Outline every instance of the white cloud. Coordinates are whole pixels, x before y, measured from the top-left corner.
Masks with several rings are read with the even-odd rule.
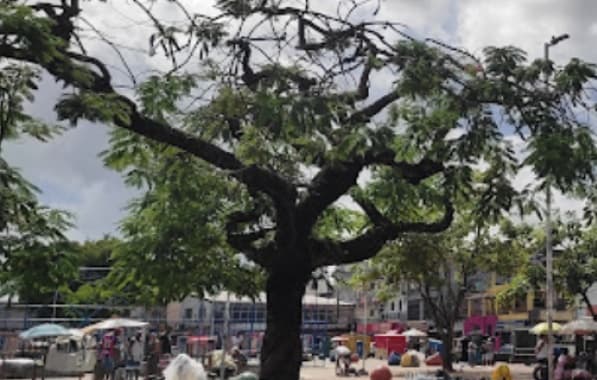
[[[597,50],[590,48],[594,43],[596,25],[594,17],[597,13],[597,2],[590,0],[562,1],[558,0],[503,0],[498,2],[486,0],[463,0],[459,4],[457,37],[462,45],[476,53],[480,53],[482,48],[489,45],[499,46],[514,45],[522,48],[528,52],[530,58],[543,57],[543,44],[553,36],[568,32],[571,38],[550,50],[550,55],[557,63],[568,59],[572,56],[578,56],[590,61],[597,61]]]

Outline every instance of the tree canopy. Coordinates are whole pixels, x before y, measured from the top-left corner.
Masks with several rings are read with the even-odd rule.
[[[376,297],[383,299],[394,296],[398,290],[408,286],[419,294],[432,321],[445,346],[450,347],[454,337],[454,324],[463,318],[466,297],[477,291],[477,281],[485,279],[492,273],[504,276],[511,276],[517,273],[519,268],[530,259],[527,252],[519,247],[519,240],[509,237],[512,226],[510,221],[504,219],[499,225],[481,226],[472,218],[466,207],[460,207],[462,211],[449,229],[437,234],[405,234],[388,245],[362,270],[356,275],[367,281],[380,280],[381,286]],[[442,353],[444,367],[451,370],[452,365],[451,351]],[[469,209],[475,202],[469,202]]]
[[[51,209],[40,204],[37,198],[38,189],[21,175],[18,170],[10,165],[2,154],[2,145],[5,141],[27,136],[45,141],[61,131],[59,127],[45,124],[26,114],[24,110],[25,103],[32,100],[39,72],[26,65],[4,62],[0,69],[0,265],[0,295],[19,295],[21,299],[33,302],[43,299],[43,295],[54,292],[76,274],[72,254],[66,247],[66,239],[63,233],[70,225],[70,216],[65,212]]]
[[[568,299],[569,304],[576,304],[578,298],[593,318],[597,318],[591,301],[588,296],[589,290],[597,281],[597,234],[594,226],[587,228],[578,219],[558,220],[554,233],[554,281],[557,293]],[[518,238],[525,236],[530,243],[526,249],[529,256],[535,257],[519,267],[508,286],[499,296],[499,301],[503,303],[509,302],[515,297],[533,290],[540,290],[545,288],[545,268],[542,254],[545,244],[545,236],[541,230],[529,230],[525,232],[518,230]]]
[[[417,40],[407,35],[398,23],[378,20],[376,3],[340,1],[336,12],[288,1],[218,0],[214,12],[192,13],[177,1],[164,3],[186,20],[184,27],[152,12],[151,1],[131,1],[154,27],[154,33],[148,37],[151,55],[169,58],[173,67],[166,73],[136,78],[133,93],[119,90],[110,65],[87,51],[81,24],[86,21],[84,2],[63,0],[59,5],[40,2],[1,1],[0,6],[0,58],[39,66],[68,88],[55,106],[59,118],[75,124],[82,119],[115,126],[105,162],[126,174],[129,182],[148,191],[132,208],[132,216],[144,230],[126,221],[123,230],[140,250],[130,265],[138,264],[138,254],[177,258],[165,267],[170,271],[196,267],[201,260],[217,269],[238,251],[265,270],[268,299],[268,323],[262,351],[262,379],[297,379],[300,362],[300,307],[305,285],[314,269],[324,266],[358,262],[375,256],[387,243],[407,233],[439,233],[451,225],[458,200],[470,197],[470,191],[481,193],[474,212],[478,221],[494,220],[514,205],[528,209],[527,196],[538,188],[518,192],[511,181],[522,165],[533,168],[540,189],[546,178],[561,190],[591,189],[597,152],[590,126],[579,113],[592,112],[594,106],[584,88],[596,77],[594,67],[576,58],[560,67],[540,59],[528,61],[525,52],[511,46],[486,48],[481,58],[434,40]],[[322,234],[317,224],[344,195],[352,198],[367,215],[367,225],[351,234]],[[509,130],[527,143],[528,155],[521,161],[503,131]],[[179,284],[165,283],[162,297],[175,297],[183,291]],[[105,34],[92,27],[111,49],[119,49]],[[198,246],[204,254],[199,261],[187,253]],[[203,278],[192,282],[201,289],[210,286]],[[373,196],[384,191],[395,196],[391,198]],[[189,220],[171,217],[174,210]],[[371,181],[357,181],[369,173]],[[415,199],[407,206],[403,199]]]

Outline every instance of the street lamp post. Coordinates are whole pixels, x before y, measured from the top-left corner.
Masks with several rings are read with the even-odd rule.
[[[553,274],[553,260],[552,237],[551,212],[551,203],[552,199],[551,188],[551,178],[546,178],[546,215],[545,222],[546,244],[546,299],[548,332],[547,337],[548,380],[553,380],[554,376],[553,338],[553,297],[554,293]],[[549,48],[559,43],[564,40],[569,38],[568,34],[552,37],[551,40],[544,44],[544,54],[545,64],[549,63]],[[546,70],[545,78],[546,90],[548,90],[548,81],[549,75]]]
[[[367,289],[365,284],[364,289],[364,332],[363,343],[362,356],[363,354],[362,361],[362,371],[365,371],[365,367],[366,355],[365,345],[367,340],[366,338],[368,335],[368,302],[368,294]]]
[[[221,380],[225,380],[226,365],[225,360],[228,349],[228,341],[230,338],[229,322],[230,318],[230,291],[226,291],[226,300],[224,312],[224,323],[222,337],[223,337],[222,342],[222,356],[220,366],[220,376]]]

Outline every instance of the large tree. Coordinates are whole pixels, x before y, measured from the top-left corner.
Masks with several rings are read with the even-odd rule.
[[[133,95],[118,91],[108,64],[85,50],[85,36],[79,33],[85,13],[78,0],[64,0],[59,3],[0,1],[0,57],[41,66],[69,89],[55,106],[59,117],[75,123],[82,118],[116,126],[111,150],[130,156],[118,168],[135,176],[165,166],[168,161],[198,166],[192,177],[173,179],[183,186],[202,179],[200,173],[205,173],[236,195],[225,194],[222,211],[226,211],[226,244],[259,265],[266,271],[267,327],[261,353],[261,379],[298,379],[301,360],[301,299],[312,270],[324,266],[357,262],[374,256],[384,245],[405,233],[433,233],[448,229],[454,214],[453,201],[473,187],[482,189],[478,215],[494,215],[521,199],[510,183],[520,164],[501,131],[501,122],[528,142],[531,153],[525,163],[533,168],[540,182],[549,175],[561,189],[591,178],[596,150],[589,128],[575,116],[585,100],[584,85],[595,76],[592,67],[574,59],[557,71],[551,63],[537,60],[527,64],[523,51],[510,47],[486,49],[483,60],[433,41],[416,41],[404,34],[398,23],[377,21],[376,3],[340,2],[335,14],[284,1],[220,0],[210,16],[189,12],[176,0],[165,5],[187,18],[187,25],[173,24],[152,12],[151,1],[133,0],[156,30],[149,38],[152,55],[163,54],[174,63],[171,72],[146,78]],[[381,171],[377,179],[398,190],[411,191],[424,181],[435,181],[441,191],[419,200],[432,212],[404,215],[399,212],[401,197],[374,202],[357,189],[359,175]],[[361,233],[336,237],[319,231],[320,219],[339,198],[352,193],[367,215],[370,223]],[[184,262],[187,246],[181,239],[196,238],[173,228],[166,253]],[[486,169],[480,179],[472,176],[473,166],[480,163]],[[555,69],[554,80],[546,87],[540,76]],[[200,197],[200,193],[183,191],[178,195]],[[101,35],[112,49],[119,47]],[[194,71],[190,62],[200,63]],[[109,7],[101,15],[109,16]]]

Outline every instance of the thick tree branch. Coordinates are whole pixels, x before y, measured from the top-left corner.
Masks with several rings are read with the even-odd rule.
[[[326,165],[315,177],[309,187],[307,196],[297,207],[297,215],[301,223],[300,227],[303,235],[308,236],[317,219],[321,213],[341,196],[347,192],[351,187],[355,185],[359,174],[363,167],[360,163],[350,163],[342,164]]]
[[[269,231],[270,230],[266,229],[248,233],[237,233],[227,232],[227,241],[230,246],[239,252],[244,254],[247,258],[265,268],[271,267],[272,256],[270,250],[266,248],[258,248],[254,246],[254,242],[264,238]]]
[[[294,205],[296,197],[296,190],[289,181],[287,181],[272,171],[266,170],[255,165],[251,165],[249,166],[245,166],[237,170],[230,172],[230,175],[246,185],[252,189],[257,190],[269,195],[275,202],[288,203]]]
[[[376,226],[389,226],[393,223],[381,213],[374,204],[363,196],[355,194],[353,194],[352,197],[363,210],[372,223]]]
[[[583,291],[581,294],[581,296],[591,316],[594,321],[597,321],[597,313],[596,313],[588,296],[588,291]]]
[[[374,116],[378,114],[389,105],[400,98],[398,91],[394,90],[388,93],[377,99],[377,100],[348,117],[347,121],[349,124],[364,123],[369,122]]]
[[[322,241],[313,241],[314,255],[314,267],[347,264],[358,262],[368,259],[376,255],[379,251],[387,242],[395,239],[404,233],[435,233],[442,232],[450,226],[454,216],[454,209],[450,200],[446,199],[444,203],[445,210],[442,218],[438,221],[429,223],[419,222],[409,222],[386,224],[375,226],[363,234],[353,239],[344,242]]]
[[[339,163],[326,165],[314,178],[311,185],[307,197],[298,205],[297,210],[302,226],[306,231],[310,231],[321,213],[341,196],[347,193],[350,188],[355,185],[360,171],[365,167],[373,165],[386,165],[395,168],[397,177],[402,178],[412,184],[417,184],[422,180],[442,172],[444,168],[443,164],[427,159],[422,159],[419,163],[395,162],[395,152],[389,149],[382,151],[369,151],[362,157],[351,163]]]
[[[252,68],[250,64],[250,59],[252,54],[252,50],[248,39],[237,39],[228,41],[229,45],[238,47],[240,51],[240,63],[243,71],[241,78],[246,86],[253,91],[257,90],[258,85],[265,79],[271,78],[276,75],[275,69],[269,68],[256,72]],[[287,73],[287,78],[296,84],[300,91],[306,91],[317,84],[317,81],[313,78],[294,72],[290,73]]]
[[[364,158],[363,163],[364,166],[379,165],[386,165],[394,168],[396,176],[405,180],[414,185],[416,185],[425,179],[442,172],[445,168],[442,163],[425,158],[421,159],[418,163],[411,163],[403,161],[399,162],[395,161],[395,152],[392,150],[386,150],[382,151],[371,151],[367,152]]]
[[[254,244],[258,241],[267,237],[268,233],[275,231],[275,228],[260,228],[256,230],[248,228],[247,225],[258,223],[261,214],[255,210],[245,212],[236,212],[227,216],[226,230],[227,242],[235,249],[244,254],[251,260],[265,268],[271,264],[272,257],[268,252],[270,251],[267,245],[262,248],[257,248]]]
[[[233,176],[254,190],[265,192],[279,202],[285,202],[289,199],[293,199],[291,186],[280,176],[269,170],[254,166],[246,167],[232,154],[211,143],[188,133],[142,115],[133,101],[115,91],[111,86],[109,72],[105,65],[95,58],[68,51],[56,55],[49,59],[43,57],[37,52],[26,49],[20,49],[4,44],[0,44],[0,57],[10,58],[40,65],[56,78],[77,89],[104,95],[116,95],[116,99],[128,107],[129,119],[115,118],[111,121],[117,126],[156,141],[176,147],[188,152],[220,169],[229,170]],[[11,34],[11,31],[5,31],[0,25],[0,35]],[[88,75],[83,79],[76,73],[82,70]],[[92,65],[97,71],[89,69],[87,65]]]

